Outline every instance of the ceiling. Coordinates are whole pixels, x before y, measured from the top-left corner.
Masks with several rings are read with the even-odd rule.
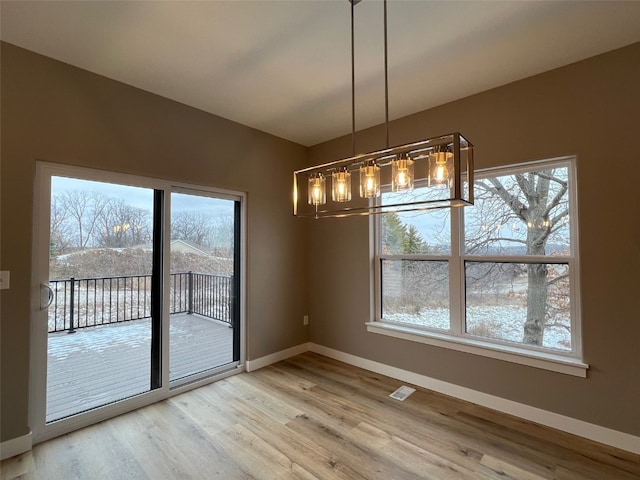
[[[350,4],[347,0],[247,1],[176,1],[154,2],[124,1],[2,1],[0,38],[10,43],[304,145],[313,145],[351,132]],[[389,82],[390,118],[394,119],[640,41],[640,1],[388,1]],[[381,0],[365,0],[355,7],[356,69],[356,130],[384,122],[383,11]]]

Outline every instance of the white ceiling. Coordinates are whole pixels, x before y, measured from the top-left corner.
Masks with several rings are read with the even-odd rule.
[[[347,0],[247,1],[168,1],[162,2],[110,1],[1,1],[1,35],[2,40],[304,145],[315,144],[351,132],[350,4]],[[391,118],[397,118],[640,41],[640,1],[388,1],[389,45],[389,97]],[[383,32],[382,1],[366,0],[355,7],[356,65],[356,126],[357,130],[384,122]]]

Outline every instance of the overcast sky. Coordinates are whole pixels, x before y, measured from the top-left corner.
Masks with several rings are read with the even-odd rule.
[[[52,180],[52,195],[75,190],[82,191],[97,192],[112,198],[122,199],[132,206],[150,211],[153,209],[153,189],[101,182],[54,176]],[[213,215],[233,215],[234,210],[233,201],[201,196],[173,193],[171,197],[172,211],[176,212],[187,210],[209,213]]]

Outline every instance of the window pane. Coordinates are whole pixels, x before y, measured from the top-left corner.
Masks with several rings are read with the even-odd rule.
[[[233,310],[232,305],[234,278],[234,213],[235,205],[233,200],[204,196],[196,191],[189,193],[171,192],[170,290],[170,347],[169,382],[187,378],[230,363],[234,362],[233,341]]]
[[[49,256],[49,285],[52,291],[52,303],[48,310],[46,409],[45,422],[51,422],[147,392],[152,388],[152,325],[151,312],[154,191],[147,188],[51,175],[51,198]]]
[[[475,182],[475,206],[464,208],[465,236],[465,250],[467,254],[478,255],[570,255],[570,246],[568,176],[568,167],[561,167],[503,176],[479,178]]]
[[[441,209],[437,210],[389,213],[382,215],[381,224],[381,249],[380,253],[397,255],[409,254],[445,255],[450,253],[450,218],[448,209]],[[403,192],[395,193],[389,192],[383,193],[385,203],[411,201],[407,199],[427,195],[427,187],[416,188],[411,192]]]
[[[386,321],[410,324],[441,330],[449,330],[450,326],[449,315],[449,275],[447,261],[399,260],[382,259],[381,264],[382,292],[382,319]]]
[[[465,262],[466,282],[466,333],[473,335],[571,352],[571,338],[569,274],[569,264]]]

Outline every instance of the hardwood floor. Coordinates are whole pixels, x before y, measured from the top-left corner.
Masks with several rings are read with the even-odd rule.
[[[2,479],[213,479],[421,479],[628,480],[640,478],[640,456],[595,443],[420,388],[403,403],[388,397],[402,383],[309,352],[251,373],[243,373],[33,447],[32,452],[1,462]]]

